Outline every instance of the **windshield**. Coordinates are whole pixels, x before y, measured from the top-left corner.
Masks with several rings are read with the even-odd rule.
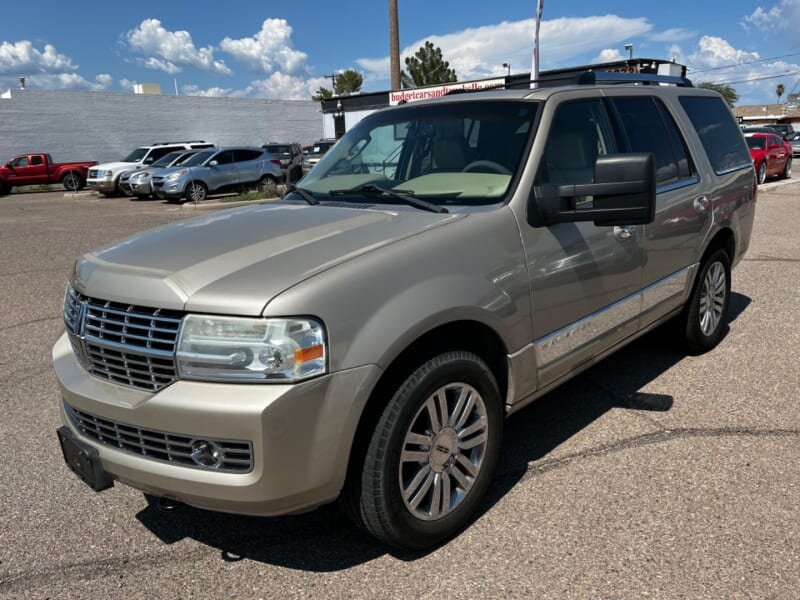
[[[148,152],[148,148],[144,147],[142,148],[138,148],[131,153],[125,158],[124,158],[122,162],[140,162]]]
[[[411,105],[375,113],[364,119],[341,139],[321,160],[303,181],[302,187],[316,194],[328,194],[369,184],[385,189],[411,194],[437,204],[480,204],[500,202],[504,197],[516,172],[519,168],[532,131],[538,103],[527,101],[465,101],[425,105]]]
[[[748,147],[751,149],[763,150],[765,147],[765,142],[764,138],[756,137],[747,137],[746,139]]]
[[[190,158],[181,164],[185,167],[197,166],[203,163],[216,153],[216,150],[208,150],[199,152],[190,157]]]
[[[182,153],[182,151],[176,151],[167,154],[158,160],[151,164],[152,167],[158,167],[162,168],[170,166],[174,160],[178,158]]]

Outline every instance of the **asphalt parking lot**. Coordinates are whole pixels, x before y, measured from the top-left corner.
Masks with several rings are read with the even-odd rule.
[[[800,587],[800,181],[767,184],[760,191],[751,248],[734,273],[730,328],[718,349],[700,357],[688,357],[670,345],[668,327],[655,331],[509,419],[499,471],[478,520],[455,540],[431,552],[412,556],[391,551],[357,531],[331,506],[300,516],[269,519],[244,518],[187,508],[171,513],[161,512],[136,491],[120,485],[97,495],[64,467],[56,439],[58,391],[50,364],[50,347],[63,330],[60,306],[76,255],[136,231],[192,215],[192,211],[156,202],[64,196],[61,191],[0,197],[0,379],[4,384],[0,399],[0,479],[4,496],[0,516],[0,596],[12,598],[79,598],[440,597],[719,598],[798,598]]]

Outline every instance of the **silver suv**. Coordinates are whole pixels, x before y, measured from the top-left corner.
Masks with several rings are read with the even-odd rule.
[[[724,100],[714,92],[688,87],[637,85],[578,85],[462,94],[373,113],[348,132],[292,193],[280,202],[225,211],[166,226],[79,257],[65,298],[65,332],[53,349],[54,368],[61,388],[59,437],[68,466],[97,491],[121,482],[156,496],[214,510],[254,515],[294,514],[338,499],[351,517],[380,540],[405,548],[425,548],[449,538],[469,523],[489,485],[499,459],[504,419],[614,351],[668,320],[692,354],[711,350],[725,334],[733,268],[747,250],[754,218],[756,185],[748,149]]]
[[[140,199],[147,199],[153,192],[151,181],[151,177],[154,172],[167,168],[181,165],[198,151],[195,150],[177,150],[165,155],[151,164],[149,167],[143,168],[135,171],[123,173],[120,177],[119,187],[124,192],[135,196]]]
[[[280,161],[262,148],[246,147],[226,147],[209,149],[198,152],[179,166],[154,172],[151,178],[153,191],[158,197],[172,201],[183,199],[195,202],[205,200],[208,194],[241,189],[248,186],[255,186],[261,191],[274,191],[281,176]]]

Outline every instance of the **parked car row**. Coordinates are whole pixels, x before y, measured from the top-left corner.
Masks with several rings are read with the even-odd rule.
[[[254,187],[264,191],[276,188],[278,182],[284,180],[284,174],[281,168],[281,159],[274,156],[265,148],[241,146],[220,148],[204,141],[186,141],[155,144],[138,148],[122,161],[98,165],[89,170],[87,182],[89,188],[97,191],[106,196],[113,196],[128,193],[142,199],[153,196],[172,201],[183,200],[202,201],[211,193]]]
[[[85,186],[89,168],[98,163],[91,161],[60,163],[54,163],[50,155],[45,153],[34,153],[17,155],[0,167],[0,195],[10,192],[12,188],[18,186],[60,183],[69,191],[77,191]]]

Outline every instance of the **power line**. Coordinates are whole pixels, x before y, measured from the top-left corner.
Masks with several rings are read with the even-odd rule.
[[[751,61],[742,62],[711,68],[699,70],[690,70],[691,74],[708,72],[713,71],[754,64],[795,56],[800,55],[800,52],[799,52],[772,57]]]
[[[791,76],[800,74],[800,71],[794,71],[775,75],[760,77],[755,77],[742,80],[734,81],[730,81],[714,82],[715,85],[729,85],[741,83],[747,83],[755,81],[774,79],[778,78]]]

